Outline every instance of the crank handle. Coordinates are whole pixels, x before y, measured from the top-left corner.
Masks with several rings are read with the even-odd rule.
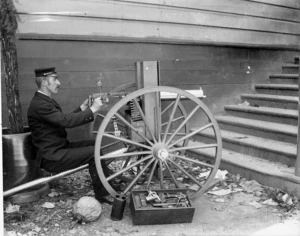
[[[91,95],[90,94],[88,98],[88,102],[89,108],[93,103],[94,99],[98,98],[99,96],[102,102],[103,103],[109,103],[109,101],[108,94],[106,93],[95,93]]]

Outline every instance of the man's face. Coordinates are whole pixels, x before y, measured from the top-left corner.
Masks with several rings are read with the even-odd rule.
[[[54,94],[58,93],[58,90],[60,86],[60,81],[59,83],[58,76],[56,75],[50,75],[49,77],[48,75],[46,82],[46,86],[45,86],[48,91],[52,94]]]

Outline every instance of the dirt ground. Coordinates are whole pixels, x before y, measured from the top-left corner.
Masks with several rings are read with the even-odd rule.
[[[296,198],[290,198],[289,204],[286,202],[274,201],[275,197],[274,192],[279,193],[273,189],[260,186],[255,182],[245,180],[234,181],[240,176],[229,175],[229,177],[218,186],[207,193],[192,200],[192,206],[195,207],[195,212],[191,223],[152,225],[133,225],[131,213],[129,207],[129,199],[127,199],[122,221],[114,221],[110,218],[112,206],[106,204],[102,204],[102,211],[100,216],[96,221],[88,223],[77,223],[71,230],[70,227],[74,221],[72,213],[73,206],[82,196],[93,196],[90,180],[87,170],[81,171],[51,183],[51,193],[47,196],[35,202],[23,204],[11,204],[7,199],[4,203],[4,223],[6,234],[10,236],[55,235],[90,235],[117,236],[121,235],[140,236],[190,236],[198,235],[211,236],[225,235],[232,236],[251,236],[270,235],[295,236],[300,234],[300,208],[299,203]],[[14,207],[18,208],[13,212]]]

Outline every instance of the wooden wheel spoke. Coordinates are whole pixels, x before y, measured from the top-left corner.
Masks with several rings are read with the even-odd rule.
[[[172,120],[172,122],[175,122],[185,118],[184,116],[179,116],[181,117],[177,117]],[[161,125],[162,127],[168,124],[167,123],[166,121],[165,123],[164,123]]]
[[[100,148],[103,149],[110,147],[119,143],[123,143],[120,141],[115,141],[117,142],[110,143],[105,145]]]
[[[199,128],[183,137],[177,140],[168,146],[170,148],[175,145],[185,140],[186,139],[187,139],[204,130],[212,126],[214,124],[210,123],[204,126]],[[171,140],[171,139],[172,138],[168,139]],[[172,137],[174,136],[173,134]]]
[[[203,166],[210,168],[214,168],[214,165],[209,164],[201,161],[190,158],[185,156],[173,154],[171,154],[171,156],[179,158],[183,160],[197,164]]]
[[[176,136],[182,136],[186,135],[186,133],[177,133]],[[172,135],[174,133],[169,133],[166,135]],[[164,134],[163,132],[162,134]]]
[[[174,137],[180,130],[189,120],[196,112],[200,107],[200,105],[199,105],[195,107],[186,118],[178,127],[174,132],[172,136],[171,134],[171,138],[170,136],[166,143],[168,145]],[[188,130],[187,132],[189,132]]]
[[[166,161],[165,163],[166,167],[174,184],[175,184],[176,188],[179,188],[179,186],[172,172],[170,167]]]
[[[172,106],[175,102],[171,102],[162,112],[162,115]]]
[[[157,166],[158,160],[156,159],[152,167],[149,177],[147,182],[146,189],[149,189],[151,183],[154,173],[155,170]]]
[[[140,137],[146,141],[150,146],[153,146],[153,144],[148,138],[143,135],[140,134],[138,130],[139,129],[137,129],[128,122],[121,114],[117,113],[116,112],[116,116],[127,126],[133,131]]]
[[[106,133],[104,133],[103,136],[117,140],[121,141],[125,143],[132,144],[132,145],[141,147],[146,149],[151,150],[151,147],[144,145],[138,142],[135,142],[131,140],[116,136]]]
[[[152,162],[154,162],[155,159],[154,158],[150,160],[144,167],[136,176],[132,181],[126,188],[123,192],[125,194],[132,188],[142,174],[145,172]]]
[[[169,131],[172,121],[174,117],[174,115],[178,106],[178,104],[180,100],[180,95],[178,94],[174,105],[170,116],[169,119],[168,123],[167,124],[167,128],[166,126],[165,133],[163,138],[163,142],[165,142],[167,134]]]
[[[152,131],[151,130],[147,120],[143,111],[142,110],[142,109],[139,103],[135,97],[133,100],[135,104],[135,105],[139,112],[143,120],[148,131],[152,138],[152,139],[156,141],[156,140]]]
[[[162,161],[159,161],[159,177],[160,185],[161,189],[164,189],[163,178],[164,180],[163,169],[163,165]]]
[[[186,146],[174,148],[173,147],[172,151],[178,151],[185,150],[198,149],[213,148],[218,147],[217,143],[213,144],[207,144],[203,145],[191,146]]]
[[[202,184],[194,177],[190,174],[182,167],[173,161],[174,160],[168,159],[173,165],[174,165],[187,176],[196,184],[200,187],[202,187]]]
[[[103,118],[106,116],[99,113],[97,113],[97,117],[98,116],[102,118]],[[118,125],[125,128],[125,126],[121,123],[117,122]],[[113,123],[112,119],[110,122],[111,123]]]
[[[152,155],[149,155],[139,160],[124,168],[120,171],[117,172],[112,175],[110,175],[107,179],[107,181],[109,181],[114,178],[125,172],[135,166],[138,165],[143,162],[153,157]]]
[[[155,102],[156,104],[154,118],[155,116],[155,129],[157,138],[160,143],[161,140],[161,115],[162,117],[160,106],[161,108],[160,99],[160,93],[156,92],[155,97]]]
[[[151,154],[151,151],[142,151],[138,152],[133,152],[118,154],[108,154],[101,156],[101,159],[105,159],[120,158],[131,156],[147,155]]]

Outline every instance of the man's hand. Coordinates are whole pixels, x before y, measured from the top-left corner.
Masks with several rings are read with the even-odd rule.
[[[88,107],[89,103],[88,105],[88,99],[86,99],[80,106],[80,107],[82,111],[86,110],[89,106]]]
[[[103,104],[101,99],[99,96],[98,98],[94,99],[92,106],[90,108],[94,114],[100,110]]]

